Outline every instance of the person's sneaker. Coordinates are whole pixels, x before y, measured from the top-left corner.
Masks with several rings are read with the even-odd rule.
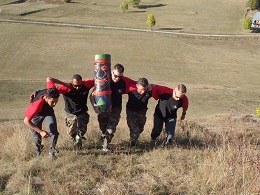
[[[52,153],[56,154],[55,155],[59,153],[60,152],[56,149],[52,149]]]
[[[108,141],[106,137],[105,136],[103,140],[102,151],[106,152],[110,152],[111,150],[110,151]]]
[[[37,150],[36,153],[36,158],[40,157],[41,153],[41,151]]]
[[[80,150],[82,149],[82,142],[81,137],[77,135],[75,138],[75,145],[79,151]]]
[[[152,139],[150,142],[151,147],[156,147],[157,143],[157,141]]]
[[[56,155],[52,152],[49,152],[49,156],[50,160],[54,161],[55,160],[57,159]]]
[[[173,141],[172,139],[172,135],[167,135],[163,142],[161,146],[163,148],[167,146],[172,145]]]
[[[42,149],[44,148],[44,145],[40,145],[39,149],[36,150],[36,157],[40,157]]]
[[[86,140],[86,136],[85,138],[82,132],[79,132],[78,135],[82,140]]]

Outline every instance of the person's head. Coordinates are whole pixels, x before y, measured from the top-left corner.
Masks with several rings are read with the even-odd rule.
[[[113,72],[111,72],[112,76],[112,81],[116,83],[121,79],[122,79],[124,71],[124,69],[123,65],[119,64],[116,64],[111,71]]]
[[[173,94],[173,99],[178,100],[182,98],[186,93],[187,89],[185,85],[183,84],[178,84],[175,88]]]
[[[57,89],[55,88],[49,88],[51,89],[47,89],[47,92],[45,98],[46,103],[50,106],[53,107],[57,104],[59,97],[59,93]]]
[[[145,78],[140,78],[137,82],[136,87],[137,85],[137,92],[142,95],[143,94],[147,92],[149,83],[148,84],[148,80]]]
[[[82,77],[78,74],[74,74],[76,75],[73,75],[72,79],[72,83],[71,83],[73,88],[77,90],[80,90],[82,86]]]

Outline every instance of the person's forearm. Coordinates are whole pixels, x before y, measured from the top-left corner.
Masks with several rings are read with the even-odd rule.
[[[43,131],[36,126],[26,117],[24,120],[24,123],[31,129],[32,129],[38,133],[41,133]]]
[[[55,78],[49,77],[47,78],[47,82],[52,82],[58,84],[64,85],[67,84]]]

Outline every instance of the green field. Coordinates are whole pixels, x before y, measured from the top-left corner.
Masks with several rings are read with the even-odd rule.
[[[203,33],[218,34],[242,34],[247,33],[240,28],[245,10],[245,0],[215,0],[211,1],[205,0],[197,0],[191,3],[190,0],[142,0],[140,9],[131,7],[123,14],[119,7],[121,0],[101,0],[97,1],[87,0],[73,0],[72,3],[60,5],[55,5],[40,3],[43,1],[38,1],[39,3],[29,3],[27,2],[18,4],[4,5],[0,7],[2,11],[0,15],[1,18],[17,18],[27,20],[51,21],[95,25],[138,28],[145,29],[149,29],[146,23],[146,21],[148,14],[154,14],[157,23],[155,29],[160,30],[164,30],[176,32]]]
[[[259,129],[260,125],[254,109],[260,106],[259,71],[259,38],[217,37],[204,37],[182,36],[149,32],[138,32],[122,30],[87,29],[41,25],[8,23],[0,22],[0,148],[0,194],[66,194],[70,195],[79,194],[199,194],[258,194],[260,189],[259,170]],[[187,86],[187,93],[190,103],[185,122],[177,124],[176,137],[176,146],[169,149],[154,148],[149,145],[152,123],[152,116],[156,102],[151,99],[144,133],[140,137],[141,152],[133,153],[129,151],[129,134],[125,118],[125,108],[112,144],[115,152],[111,154],[100,153],[100,144],[98,140],[98,126],[96,116],[89,103],[90,122],[88,126],[87,140],[80,152],[75,151],[67,134],[64,122],[64,103],[62,97],[55,108],[60,134],[58,145],[61,155],[56,161],[50,162],[47,157],[48,141],[44,140],[45,150],[40,160],[33,157],[34,147],[30,132],[23,122],[24,112],[29,104],[29,95],[35,90],[45,87],[46,77],[50,76],[65,81],[70,81],[73,74],[78,73],[87,79],[93,78],[94,56],[101,53],[111,54],[112,65],[121,62],[125,67],[125,75],[136,80],[141,77],[145,77],[152,83],[172,87],[181,82]],[[158,21],[155,29],[174,32],[217,34],[250,34],[241,29],[245,2],[241,0],[197,0],[193,2],[186,0],[160,0],[142,1],[143,9],[130,8],[125,14],[119,8],[120,0],[101,0],[97,1],[83,0],[74,1],[70,4],[58,5],[35,3],[5,4],[13,1],[2,0],[0,4],[0,19],[14,19],[123,27],[149,29],[145,23],[148,13],[153,13]],[[163,134],[157,142],[162,142]],[[125,95],[123,107],[127,99]]]
[[[28,102],[28,96],[34,89],[43,88],[47,76],[51,76],[68,82],[73,74],[80,73],[85,78],[93,78],[93,71],[94,55],[98,53],[109,53],[112,57],[112,64],[121,63],[126,67],[125,75],[134,79],[146,76],[151,83],[166,85],[172,87],[181,81],[187,85],[191,105],[189,111],[189,117],[194,118],[228,113],[243,114],[255,114],[255,109],[259,104],[259,69],[258,57],[259,45],[257,40],[214,40],[186,38],[182,38],[171,35],[164,35],[149,33],[106,30],[82,29],[59,27],[53,27],[17,24],[0,23],[1,47],[0,53],[1,77],[1,120],[6,119],[13,115],[17,115],[19,119],[23,118],[23,112]]]

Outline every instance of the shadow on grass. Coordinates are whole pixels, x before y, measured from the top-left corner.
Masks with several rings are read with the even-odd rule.
[[[128,11],[128,13],[143,13],[147,11],[145,11]]]
[[[36,13],[46,10],[47,9],[41,9],[39,10],[38,10],[27,12],[20,14],[20,16],[25,16]]]
[[[159,30],[182,30],[184,28],[159,28]]]
[[[166,6],[166,4],[157,4],[155,5],[139,5],[137,8],[141,9],[154,8]]]
[[[17,0],[17,1],[13,1],[14,2],[6,3],[6,4],[2,4],[2,5],[20,4],[20,3],[23,3],[26,2],[27,0]],[[1,4],[0,5],[1,5]]]

